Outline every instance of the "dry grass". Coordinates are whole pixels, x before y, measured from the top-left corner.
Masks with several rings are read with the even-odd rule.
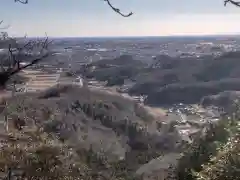
[[[125,178],[133,173],[139,166],[160,155],[165,148],[165,144],[173,144],[169,140],[168,135],[165,137],[158,137],[157,128],[148,128],[148,125],[153,124],[154,118],[143,109],[132,101],[118,96],[90,90],[86,88],[79,88],[72,86],[58,86],[41,93],[29,93],[16,96],[5,100],[4,103],[5,107],[2,111],[0,118],[7,116],[10,120],[17,119],[23,120],[27,125],[20,131],[11,129],[14,134],[9,138],[4,132],[0,132],[3,136],[0,138],[7,139],[7,144],[2,151],[6,155],[12,152],[14,154],[19,153],[18,158],[22,157],[21,159],[13,160],[17,157],[7,157],[11,159],[3,159],[3,161],[16,162],[21,161],[22,165],[26,164],[27,159],[31,164],[25,168],[31,168],[35,157],[40,155],[31,155],[38,152],[42,148],[50,151],[50,155],[46,155],[45,160],[53,158],[60,164],[58,169],[53,170],[53,174],[48,175],[54,177],[59,173],[64,173],[59,175],[60,179],[65,177],[70,166],[67,162],[73,162],[71,164],[78,162],[88,170],[81,170],[82,177],[86,178],[114,179]],[[76,155],[71,160],[65,153],[70,152],[70,146]],[[173,150],[173,146],[167,146],[169,151]],[[119,158],[124,158],[126,155],[127,159],[119,161]],[[27,149],[26,154],[22,150]],[[14,163],[8,166],[16,166]],[[122,165],[126,169],[123,172]],[[20,146],[15,144],[21,142]],[[61,168],[64,171],[58,172]],[[34,174],[29,174],[30,178]],[[168,141],[163,140],[168,138]],[[51,154],[56,156],[51,157]],[[49,166],[53,165],[50,162]],[[70,173],[69,177],[73,176]]]

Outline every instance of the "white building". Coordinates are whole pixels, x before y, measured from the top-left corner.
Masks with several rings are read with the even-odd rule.
[[[75,79],[77,79],[77,85],[80,85],[78,86],[83,87],[83,81],[82,77],[79,76]]]

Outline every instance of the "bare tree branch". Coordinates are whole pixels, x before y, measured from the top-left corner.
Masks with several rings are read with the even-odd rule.
[[[224,6],[225,6],[229,3],[230,3],[238,7],[240,7],[240,1],[229,0],[225,0],[224,2]]]
[[[109,1],[111,0],[103,0],[106,1],[110,8],[117,13],[124,17],[128,17],[134,14],[131,12],[127,14],[124,14],[120,11],[121,10],[113,6],[111,2]]]
[[[51,42],[48,41],[47,37],[44,41],[38,40],[31,41],[27,42],[24,46],[20,47],[17,47],[13,48],[11,44],[8,47],[8,56],[7,58],[8,62],[4,64],[9,66],[5,70],[5,67],[1,66],[2,72],[0,72],[0,86],[4,86],[9,78],[13,75],[24,69],[37,63],[48,56],[49,55],[48,50],[47,51],[48,46]],[[25,53],[27,54],[33,52],[34,52],[35,49],[39,49],[40,47],[39,56],[32,60],[26,65],[22,66],[20,66],[21,58],[20,60],[19,55],[21,55]],[[120,15],[124,17],[128,17],[132,15],[134,14],[131,12],[127,14],[122,13],[119,8],[115,7],[111,2],[111,0],[103,0],[113,11]],[[240,1],[229,0],[225,0],[224,3],[225,7],[228,3],[230,3],[236,6],[240,7]],[[27,4],[30,2],[27,0],[13,0],[22,4]],[[7,34],[8,33],[2,32],[1,36],[4,40],[8,38],[9,38]],[[2,59],[6,60],[6,55]],[[4,21],[0,21],[0,26],[3,22]],[[47,53],[43,52],[46,51]]]
[[[15,2],[19,2],[23,4],[28,4],[28,0],[15,0]]]
[[[10,41],[8,45],[8,55],[3,56],[1,64],[0,81],[0,88],[5,88],[5,86],[7,82],[11,77],[19,72],[24,69],[38,63],[40,61],[46,58],[50,55],[48,48],[49,44],[53,41],[49,41],[47,36],[46,38],[42,40],[43,39],[30,40],[26,42],[28,43],[22,44],[23,45],[17,43],[13,48],[13,46]],[[28,63],[24,65],[21,65],[22,60],[26,60],[24,59],[28,59],[27,61]],[[31,57],[32,59],[30,60],[26,57]]]
[[[9,72],[9,76],[11,76],[26,68],[38,63],[40,61],[44,59],[50,55],[47,53],[46,54],[33,60],[29,63],[28,64],[23,66],[19,66],[15,69],[12,70],[14,71]]]
[[[119,8],[117,8],[111,4],[113,3],[110,2],[110,0],[105,0],[103,1],[107,2],[108,6],[115,12],[120,15],[124,17],[128,17],[132,15],[134,14],[131,12],[127,14],[122,13]],[[15,0],[15,2],[18,2],[23,4],[27,4],[30,2],[27,0]]]
[[[4,27],[0,27],[1,30],[9,28],[9,25],[8,25]],[[1,22],[0,20],[0,25],[4,24],[3,23],[3,19]]]

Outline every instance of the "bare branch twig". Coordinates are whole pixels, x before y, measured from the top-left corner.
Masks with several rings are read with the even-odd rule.
[[[50,53],[49,52],[48,48],[49,44],[53,41],[49,41],[47,36],[45,39],[29,40],[24,44],[22,42],[20,43],[12,44],[11,45],[12,40],[8,45],[8,51],[7,56],[3,57],[2,62],[3,62],[1,66],[2,69],[0,73],[0,88],[4,88],[8,80],[15,74],[26,68],[38,63],[39,62],[48,57]],[[28,59],[27,61],[28,63],[24,65],[21,65],[21,61],[26,60],[27,57]],[[5,40],[9,42],[9,39]],[[30,56],[30,61],[29,59]]]
[[[15,0],[15,2],[19,2],[23,4],[28,4],[28,0]]]
[[[230,3],[238,7],[240,7],[240,1],[229,0],[225,0],[224,2],[224,6],[225,6],[229,3]]]
[[[134,14],[131,12],[127,14],[124,14],[120,11],[121,10],[113,6],[111,2],[109,1],[111,0],[103,0],[106,1],[110,8],[117,13],[124,17],[128,17]]]
[[[46,54],[40,57],[33,60],[29,63],[26,65],[20,67],[10,72],[9,75],[11,76],[26,68],[38,63],[40,61],[48,57],[49,55],[47,52]]]
[[[6,29],[10,27],[9,25],[8,25],[4,27],[0,27],[1,30]],[[1,20],[0,23],[0,25],[3,24],[3,20]]]
[[[118,14],[124,17],[128,17],[132,15],[134,14],[131,12],[127,14],[121,13],[123,12],[119,11],[121,10],[112,5],[113,4],[109,1],[111,0],[104,0],[106,3],[107,1],[107,3],[112,10]],[[19,2],[23,4],[27,4],[30,2],[27,0],[15,0],[15,2]]]

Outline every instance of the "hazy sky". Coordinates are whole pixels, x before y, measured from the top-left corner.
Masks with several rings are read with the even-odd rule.
[[[1,5],[0,18],[4,20],[6,24],[12,25],[8,30],[12,35],[21,36],[27,33],[28,36],[43,36],[46,31],[49,36],[61,37],[78,36],[154,36],[177,35],[227,34],[240,33],[240,9],[232,6],[224,7],[223,0],[112,0],[112,3],[118,7],[124,12],[133,11],[134,15],[129,18],[123,18],[111,11],[103,0],[30,0],[29,4],[25,5],[14,3],[14,0],[1,0]]]

